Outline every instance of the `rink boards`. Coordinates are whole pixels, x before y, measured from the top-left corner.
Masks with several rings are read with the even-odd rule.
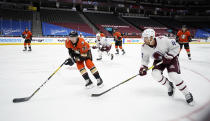
[[[32,41],[32,45],[63,45],[65,40],[67,39],[64,37],[33,37]],[[0,45],[23,45],[24,41],[25,40],[21,37],[0,37]],[[123,38],[123,43],[126,44],[142,44],[143,42],[142,38]],[[192,41],[191,44],[210,44],[210,40],[208,39],[209,40],[199,39],[193,39],[193,43]],[[84,38],[88,43],[93,44],[95,43],[95,38]],[[114,43],[114,39],[112,38],[107,38],[107,40],[113,43]],[[173,39],[175,38],[170,38]]]

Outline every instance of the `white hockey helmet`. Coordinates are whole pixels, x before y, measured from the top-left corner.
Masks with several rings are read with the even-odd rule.
[[[99,32],[98,34],[97,32],[96,37],[101,37]]]
[[[155,36],[155,32],[154,29],[145,29],[142,34],[143,39],[145,37],[151,38],[150,37],[152,36],[154,40]]]

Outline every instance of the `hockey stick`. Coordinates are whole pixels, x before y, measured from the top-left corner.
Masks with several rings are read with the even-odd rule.
[[[42,87],[46,84],[57,71],[66,63],[66,62],[67,61],[63,62],[61,66],[56,69],[54,73],[52,73],[48,79],[37,89],[28,97],[20,98],[15,98],[13,99],[13,103],[25,102],[26,101],[30,100],[41,88]]]
[[[133,76],[126,80],[116,85],[101,93],[95,94],[91,94],[92,97],[98,97],[106,93],[119,86],[125,83],[139,75],[140,74],[135,74],[137,75]],[[154,68],[154,67],[159,65],[162,64],[162,61],[156,64],[157,65],[152,65],[152,66],[147,69],[149,70]]]

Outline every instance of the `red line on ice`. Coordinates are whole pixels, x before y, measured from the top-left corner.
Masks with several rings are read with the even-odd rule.
[[[204,109],[209,105],[210,105],[210,100],[202,106],[191,112],[187,114],[176,119],[170,120],[171,121],[177,121],[182,119],[186,119],[186,118],[192,121],[195,121],[191,118],[193,117],[189,117],[198,112],[199,112]],[[200,76],[209,82],[210,82],[210,79],[209,79],[200,73],[188,68],[184,67],[183,66],[184,69],[192,72]]]

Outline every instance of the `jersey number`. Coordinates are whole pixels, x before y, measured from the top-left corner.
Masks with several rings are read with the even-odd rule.
[[[171,42],[173,43],[171,44],[175,46],[176,44],[176,42],[172,40]]]

